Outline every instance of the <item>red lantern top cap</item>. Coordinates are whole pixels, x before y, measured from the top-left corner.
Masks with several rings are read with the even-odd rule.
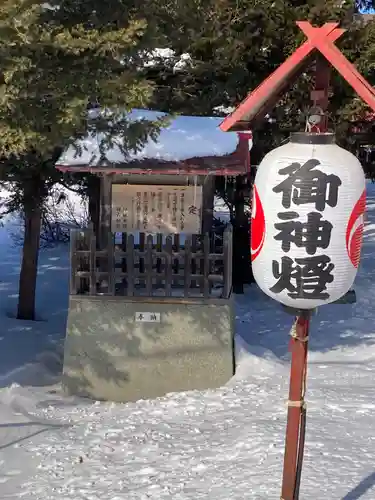
[[[346,31],[338,27],[339,23],[327,23],[320,27],[313,27],[308,21],[297,21],[297,25],[306,35],[307,39],[294,53],[252,92],[248,96],[220,125],[221,131],[237,131],[252,128],[255,123],[263,118],[274,106],[286,90],[290,87],[311,61],[313,56],[319,53],[334,67],[375,113],[375,90],[356,69],[333,43]]]

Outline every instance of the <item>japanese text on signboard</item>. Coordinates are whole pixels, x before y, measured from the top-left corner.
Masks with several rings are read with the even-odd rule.
[[[136,231],[152,233],[188,233],[195,234],[201,232],[202,186],[169,186],[157,185],[153,186],[131,185],[116,185],[112,186],[112,231],[117,232],[129,232]]]
[[[287,178],[273,188],[273,192],[282,195],[281,204],[285,210],[277,214],[278,219],[274,226],[277,232],[273,239],[280,242],[282,251],[286,254],[279,260],[272,260],[272,272],[276,282],[270,291],[277,294],[287,290],[288,296],[294,299],[305,299],[326,300],[330,297],[326,286],[334,280],[332,272],[335,266],[330,257],[324,251],[330,246],[332,227],[332,223],[324,218],[325,206],[336,207],[341,181],[337,175],[327,174],[316,168],[320,163],[317,159],[311,159],[302,165],[297,162],[279,170],[279,174]],[[303,258],[292,258],[288,255],[293,245],[305,249],[307,256]],[[302,223],[298,209],[302,205],[311,205],[311,210],[307,215],[307,220]]]

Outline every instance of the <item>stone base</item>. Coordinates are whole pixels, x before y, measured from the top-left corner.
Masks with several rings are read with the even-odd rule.
[[[200,301],[193,299],[154,299],[140,298],[71,296],[70,301],[63,373],[63,387],[68,394],[86,397],[96,400],[123,402],[156,398],[172,392],[217,388],[227,383],[234,373],[234,313],[232,300],[214,299]]]

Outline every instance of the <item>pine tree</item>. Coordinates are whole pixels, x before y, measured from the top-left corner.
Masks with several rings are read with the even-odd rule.
[[[125,112],[135,107],[145,107],[152,96],[153,86],[139,70],[141,55],[152,46],[153,28],[134,10],[134,2],[117,0],[96,1],[92,0],[52,0],[48,3],[30,0],[3,0],[0,5],[0,182],[11,183],[12,195],[7,208],[23,210],[25,221],[25,235],[19,294],[18,318],[35,319],[35,292],[39,243],[41,210],[49,188],[61,178],[54,167],[55,160],[63,148],[76,138],[84,135],[91,126],[107,132],[109,147],[114,133],[124,137],[125,150],[137,148],[146,140],[148,134],[157,135],[161,122],[128,124]],[[102,114],[93,122],[87,120],[87,108],[94,103],[100,103],[101,108],[112,110],[106,117]]]
[[[317,26],[332,20],[338,22],[348,30],[338,44],[351,61],[357,64],[370,82],[374,80],[369,46],[375,48],[371,34],[373,21],[364,26],[360,20],[353,21],[360,8],[370,8],[375,2],[371,0],[339,2],[335,0],[264,0],[260,2],[255,0],[171,0],[161,4],[156,0],[145,0],[145,14],[158,19],[157,25],[161,43],[175,51],[175,60],[160,61],[160,65],[147,70],[149,79],[154,81],[156,89],[153,95],[154,106],[163,110],[191,114],[205,115],[222,114],[222,110],[235,107],[270,74],[304,41],[305,37],[296,25],[296,20],[308,20]],[[275,107],[274,116],[277,121],[276,126],[264,121],[257,134],[253,153],[256,164],[267,151],[291,131],[301,126],[301,114],[309,105],[309,89],[312,83],[312,72],[307,71]],[[348,118],[353,110],[351,102],[355,97],[352,91],[333,73],[334,96],[329,111],[336,122]],[[184,68],[175,72],[174,65],[182,54],[189,54],[190,58]],[[271,135],[272,143],[268,142]],[[345,142],[345,133],[342,138]]]

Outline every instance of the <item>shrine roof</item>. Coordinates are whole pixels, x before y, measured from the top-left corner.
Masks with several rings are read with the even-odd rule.
[[[56,167],[61,170],[82,171],[108,171],[142,173],[181,173],[191,172],[199,174],[219,170],[226,175],[233,173],[244,173],[245,166],[240,151],[240,140],[237,133],[224,133],[218,127],[223,118],[217,117],[176,116],[172,118],[168,125],[162,129],[156,141],[150,138],[139,152],[130,152],[126,155],[122,152],[120,147],[115,146],[106,151],[106,159],[102,158],[100,154],[100,144],[105,138],[104,134],[96,133],[77,141],[66,149],[56,163]],[[155,111],[137,109],[128,114],[128,118],[135,121],[143,119],[152,121],[162,117],[169,117],[166,113]]]

